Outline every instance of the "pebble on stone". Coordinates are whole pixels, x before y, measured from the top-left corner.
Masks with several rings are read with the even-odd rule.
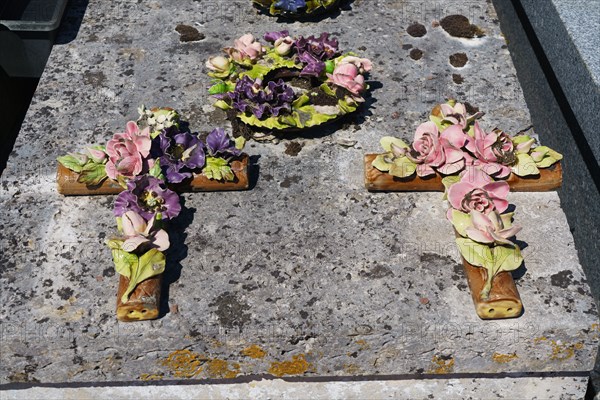
[[[427,31],[424,25],[419,23],[412,23],[407,29],[407,33],[412,36],[415,37],[423,37],[427,32]]]
[[[421,59],[423,55],[423,51],[417,48],[415,48],[411,50],[409,54],[410,56],[413,60],[417,60]]]
[[[460,68],[465,66],[468,61],[468,56],[464,53],[454,53],[456,54],[452,54],[449,58],[449,61],[452,66],[456,68]]]
[[[204,39],[205,35],[201,33],[195,28],[188,25],[178,24],[175,29],[180,35],[180,41],[183,42],[198,41]]]
[[[471,38],[484,36],[483,30],[475,25],[471,24],[468,18],[462,15],[450,15],[443,18],[440,22],[440,24],[444,30],[454,37],[467,38]]]

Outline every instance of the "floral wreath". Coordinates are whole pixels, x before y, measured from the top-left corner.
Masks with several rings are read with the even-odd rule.
[[[175,110],[168,108],[158,108],[149,109],[142,105],[139,109],[140,119],[128,122],[124,132],[115,133],[105,146],[91,146],[83,153],[71,153],[58,158],[58,163],[77,174],[77,181],[91,187],[98,187],[107,179],[115,181],[125,189],[117,197],[114,204],[114,211],[120,236],[106,241],[111,250],[116,271],[130,280],[121,298],[121,303],[127,303],[130,295],[139,283],[164,272],[166,261],[164,253],[170,246],[169,237],[165,229],[165,222],[178,216],[181,210],[180,198],[173,188],[192,179],[194,174],[201,174],[210,180],[233,181],[237,178],[231,168],[231,162],[240,157],[245,140],[241,138],[232,140],[223,129],[218,128],[204,135],[181,129],[180,116]]]
[[[298,17],[315,15],[332,9],[337,6],[340,0],[252,0],[255,6],[271,15],[289,17]]]
[[[477,121],[484,113],[468,115],[464,104],[449,101],[445,104],[437,105],[432,111],[428,121],[417,127],[411,146],[397,137],[383,137],[380,142],[386,153],[378,155],[372,162],[372,167],[401,179],[407,179],[414,175],[424,178],[439,174],[443,176],[442,182],[446,189],[446,197],[450,206],[447,217],[453,225],[458,236],[456,242],[464,259],[472,265],[486,269],[487,279],[480,295],[483,300],[488,299],[494,277],[500,272],[516,270],[523,261],[518,245],[510,239],[522,229],[512,225],[513,212],[508,212],[509,203],[506,198],[511,188],[506,181],[512,173],[520,177],[540,175],[539,168],[548,168],[562,159],[562,155],[545,146],[534,146],[537,140],[525,134],[510,135],[498,129],[487,132],[483,130]]]
[[[339,49],[338,41],[325,32],[318,37],[314,36],[292,38],[287,31],[265,33],[264,38],[270,45],[264,46],[249,33],[234,41],[234,47],[225,48],[226,56],[211,57],[206,63],[208,74],[216,80],[208,92],[216,97],[215,106],[225,110],[245,124],[257,128],[283,131],[310,128],[332,121],[355,111],[364,100],[362,95],[368,88],[364,75],[373,68],[371,61],[351,53],[342,53]]]

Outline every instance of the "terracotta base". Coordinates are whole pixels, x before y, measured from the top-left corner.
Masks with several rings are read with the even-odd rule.
[[[231,182],[227,182],[208,179],[204,176],[196,173],[191,180],[176,184],[168,185],[171,189],[179,193],[186,192],[219,191],[228,191],[245,190],[249,188],[248,167],[249,157],[246,155],[242,155],[239,160],[232,161],[231,168],[235,175],[235,180]],[[125,190],[116,182],[109,179],[104,180],[100,185],[93,187],[87,186],[86,184],[77,182],[78,174],[68,169],[59,163],[57,173],[57,184],[58,192],[64,195],[70,196],[109,195],[117,194]]]
[[[159,313],[160,299],[162,279],[163,275],[160,275],[150,278],[140,283],[131,294],[127,303],[121,303],[121,297],[125,292],[129,284],[129,279],[121,275],[120,276],[119,286],[117,296],[117,319],[121,321],[128,322],[157,319]]]
[[[364,156],[365,172],[365,185],[368,191],[444,191],[444,186],[442,183],[442,176],[438,174],[434,176],[426,178],[421,178],[415,175],[407,178],[400,178],[392,176],[386,172],[382,172],[373,167],[372,162],[379,154],[368,154]],[[520,177],[514,174],[510,175],[507,181],[510,186],[511,191],[548,191],[558,189],[562,183],[562,167],[560,161],[548,168],[540,169],[540,173],[538,176],[526,177]]]
[[[494,277],[488,300],[482,300],[480,294],[485,284],[487,276],[487,270],[472,265],[463,259],[463,264],[474,304],[478,316],[483,319],[502,319],[518,317],[522,314],[523,306],[517,288],[510,272],[502,272]]]

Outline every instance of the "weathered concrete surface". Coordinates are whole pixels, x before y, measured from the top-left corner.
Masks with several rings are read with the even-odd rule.
[[[560,93],[560,85],[557,80],[566,78],[559,75],[560,70],[565,73],[564,65],[556,60],[557,53],[545,53],[548,59],[552,58],[552,63],[546,64],[546,60],[540,54],[542,43],[537,43],[545,39],[544,47],[551,46],[546,35],[549,35],[548,29],[539,33],[539,37],[530,35],[541,29],[540,18],[552,18],[553,13],[533,12],[533,6],[527,2],[521,2],[529,8],[527,14],[514,10],[513,2],[495,1],[501,23],[501,27],[509,42],[509,48],[531,114],[532,122],[538,132],[543,132],[544,143],[559,150],[565,157],[563,186],[558,193],[574,237],[579,259],[583,267],[596,303],[600,303],[600,268],[598,264],[600,245],[598,238],[600,223],[600,175],[597,162],[592,155],[579,140],[583,135],[578,122],[567,101]],[[596,392],[600,392],[600,357],[597,357],[595,372],[592,376]],[[572,82],[562,85],[564,91],[573,89]],[[531,25],[537,23],[532,30],[526,31],[522,24]],[[585,32],[580,32],[578,44],[588,46],[581,39]],[[577,72],[571,71],[567,79],[579,76]],[[591,15],[597,6],[590,3]],[[547,7],[551,2],[537,5],[542,8]],[[581,9],[573,8],[583,14]],[[582,15],[579,18],[589,18]],[[579,65],[574,68],[584,67]]]
[[[224,378],[247,375],[353,376],[452,377],[465,372],[473,377],[508,373],[549,372],[587,377],[599,339],[598,316],[556,193],[513,194],[526,263],[516,276],[526,312],[517,320],[489,322],[479,320],[475,314],[440,193],[367,193],[363,187],[362,154],[377,151],[380,136],[397,133],[408,139],[432,106],[450,96],[465,99],[488,112],[484,124],[514,132],[530,126],[529,116],[492,4],[440,2],[429,11],[424,4],[354,1],[351,10],[316,24],[285,24],[294,35],[333,31],[346,49],[359,49],[375,61],[371,96],[360,115],[348,123],[299,140],[306,145],[295,158],[284,153],[288,139],[278,144],[252,144],[247,151],[258,156],[259,177],[255,189],[242,193],[185,194],[186,211],[170,231],[174,247],[170,250],[163,319],[133,324],[116,323],[114,312],[117,281],[104,239],[116,233],[111,211],[113,198],[63,198],[55,192],[53,159],[66,151],[105,141],[135,115],[137,104],[175,106],[197,130],[206,130],[226,122],[211,106],[205,90],[209,83],[202,66],[204,59],[246,31],[262,32],[284,27],[268,17],[255,16],[247,2],[223,2],[220,11],[210,7],[211,1],[176,1],[143,3],[91,1],[75,42],[55,47],[2,181],[0,228],[2,324],[0,382],[18,384]],[[452,38],[431,23],[450,13],[463,13],[486,32],[486,37],[468,40]],[[196,23],[207,38],[196,43],[180,43],[174,25]],[[412,38],[404,29],[417,20],[429,31],[423,38]],[[465,68],[451,67],[448,56],[459,52],[469,55]],[[423,50],[423,57],[416,62],[408,54],[413,47]],[[352,149],[340,145],[341,138],[358,141]]]
[[[512,399],[578,399],[585,391],[586,383],[584,378],[526,378],[506,379],[451,379],[348,382],[287,382],[280,379],[255,381],[242,384],[173,385],[136,387],[100,387],[57,389],[53,388],[35,388],[17,391],[11,390],[2,393],[3,400],[41,400],[59,398],[64,400],[165,398],[172,399],[209,399],[220,400],[273,399],[294,400],[301,399],[328,400],[341,399],[345,400],[414,399],[507,398]]]

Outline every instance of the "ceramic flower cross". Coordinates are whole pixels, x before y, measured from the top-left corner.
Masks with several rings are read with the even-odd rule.
[[[143,106],[139,110],[140,117],[137,122],[131,121],[127,123],[124,132],[115,133],[105,146],[94,146],[87,149],[85,153],[72,153],[58,158],[59,163],[75,175],[77,181],[92,188],[103,185],[105,181],[111,181],[123,187],[114,202],[114,213],[120,235],[106,241],[111,250],[116,271],[127,279],[118,303],[127,305],[133,292],[138,286],[163,273],[166,265],[165,251],[170,247],[169,235],[165,229],[168,221],[177,217],[181,211],[180,196],[170,188],[190,182],[197,173],[207,180],[231,182],[238,178],[232,169],[232,163],[242,155],[243,139],[232,140],[223,129],[216,128],[205,136],[180,128],[179,114],[174,110],[166,108],[150,110]],[[118,306],[117,315],[124,320],[149,319],[158,316],[158,301],[151,307],[142,307],[140,314],[135,309],[123,314]],[[153,293],[159,295],[161,287],[154,287]]]
[[[536,146],[536,140],[525,133],[511,136],[500,130],[485,131],[477,121],[483,114],[479,112],[469,115],[464,104],[452,101],[434,107],[428,120],[417,127],[413,141],[410,145],[397,137],[382,137],[381,144],[386,153],[366,156],[366,185],[369,190],[436,190],[444,187],[449,206],[447,218],[452,223],[457,235],[456,242],[463,258],[468,264],[485,270],[485,278],[478,293],[473,296],[476,303],[492,301],[491,296],[495,277],[502,273],[517,269],[524,261],[519,247],[513,238],[522,229],[512,224],[513,212],[508,212],[509,203],[507,198],[512,186],[520,190],[535,189],[551,189],[560,184],[560,154],[545,146]],[[520,310],[513,306],[506,307],[506,313],[478,306],[477,311],[481,318],[493,318],[518,316]],[[546,174],[545,169],[553,168],[558,164],[558,180]],[[536,180],[543,180],[549,176],[548,182],[538,186]],[[469,278],[469,284],[476,280]]]

